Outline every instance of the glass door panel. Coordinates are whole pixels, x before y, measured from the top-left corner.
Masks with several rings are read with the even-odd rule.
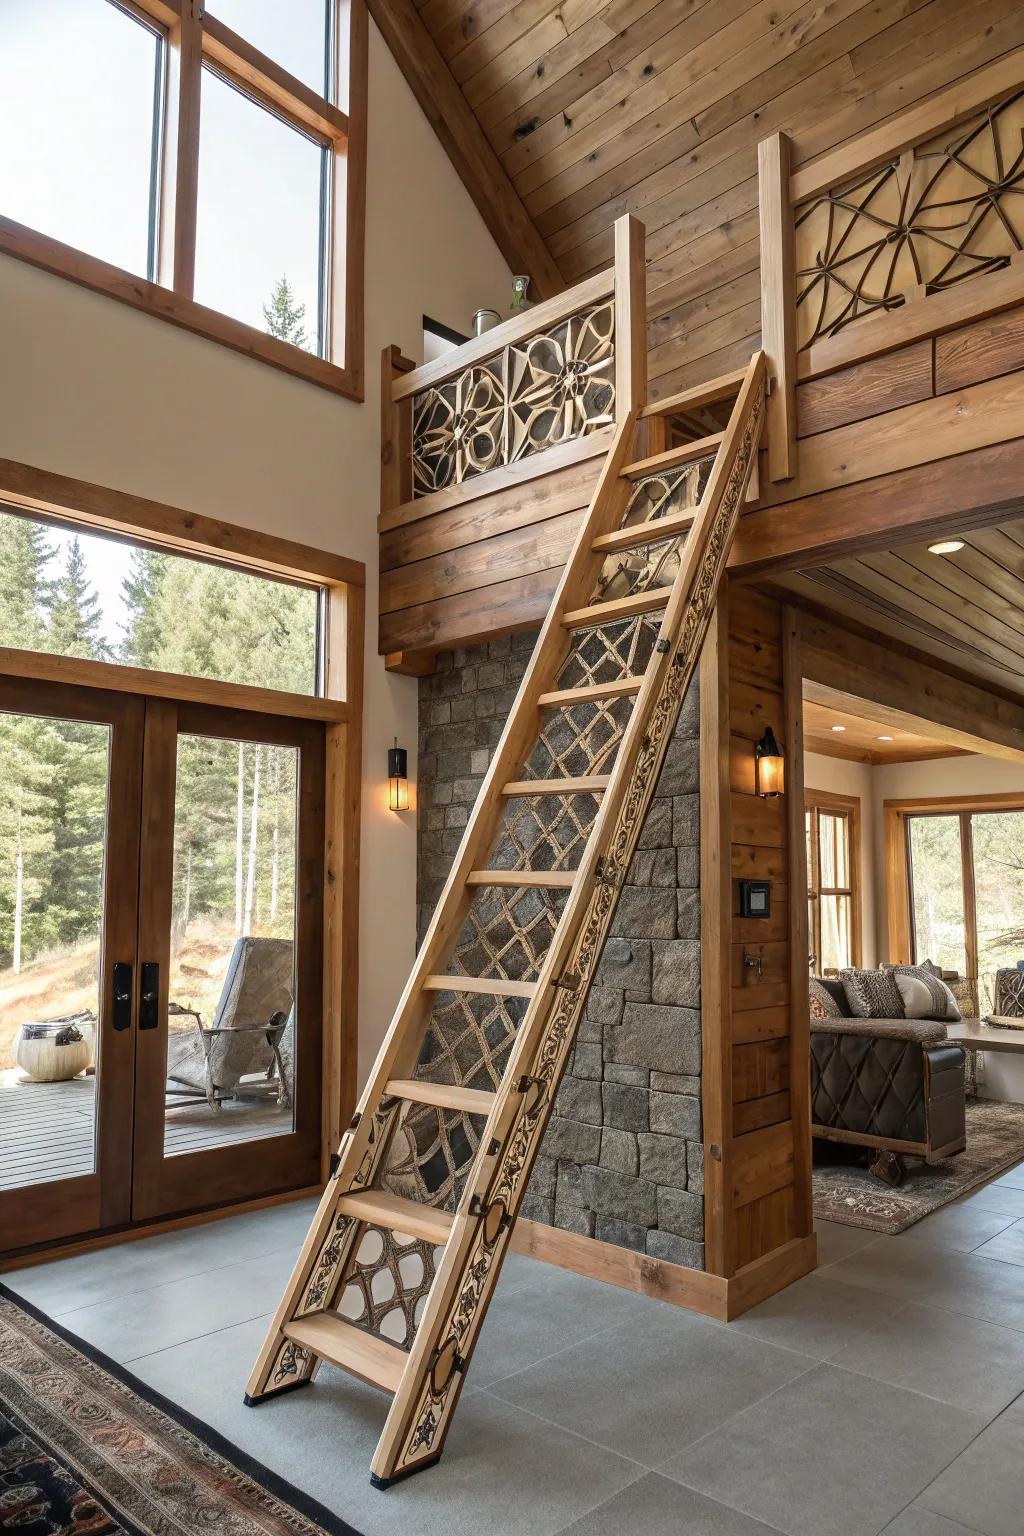
[[[0,680],[0,1249],[5,1250],[83,1232],[127,1217],[133,1001],[139,813],[142,700],[92,691]]]
[[[323,729],[313,724],[150,700],[147,710],[140,956],[143,999],[139,1032],[133,1215],[137,1218],[192,1209],[316,1182],[319,1177],[322,971]]]
[[[952,815],[916,815],[907,818],[910,851],[914,960],[918,964],[928,960],[942,969],[967,974],[966,927],[962,867],[960,816]]]
[[[995,1008],[995,977],[998,969],[1015,967],[1024,955],[1024,810],[1004,810],[974,814],[972,818],[974,875],[977,931],[979,1007],[983,1015]]]

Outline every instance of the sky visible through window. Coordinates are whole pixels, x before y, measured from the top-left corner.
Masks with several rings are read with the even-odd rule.
[[[107,0],[0,0],[0,213],[136,273],[146,275],[156,48],[154,34]],[[320,154],[316,146],[204,70],[196,286],[199,300],[262,330],[267,329],[263,311],[281,277],[288,279],[295,306],[305,306],[306,349],[317,351]],[[308,83],[322,87],[325,15],[324,0],[229,0],[208,10]]]

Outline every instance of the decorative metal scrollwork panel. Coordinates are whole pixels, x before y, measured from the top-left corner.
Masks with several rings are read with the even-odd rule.
[[[433,1006],[416,1073],[416,1078],[489,1091],[497,1090],[526,1007],[524,1000],[473,994],[438,992]]]
[[[532,981],[536,979],[551,941],[566,899],[566,891],[537,888],[516,889],[496,887],[481,887],[475,892],[467,917],[448,966],[449,971],[486,979]]]
[[[551,711],[543,723],[537,741],[524,766],[523,779],[549,779],[584,776],[609,771],[632,708],[632,700],[628,698],[613,698],[581,703]]]
[[[407,1103],[393,1131],[386,1157],[376,1182],[378,1187],[422,1205],[454,1210],[477,1149],[483,1119],[459,1111],[421,1104]]]
[[[665,540],[619,551],[608,556],[601,568],[591,602],[612,601],[660,587],[670,587],[678,571],[683,547],[687,537],[685,533]],[[621,525],[622,529],[632,527],[696,508],[715,462],[713,456],[641,480],[634,486]]]
[[[796,214],[797,338],[801,350],[876,312],[890,310],[978,275],[1003,268],[1024,246],[1024,92],[1019,92],[933,139],[803,206]]]
[[[367,1224],[361,1230],[350,1270],[338,1306],[339,1313],[347,1322],[406,1350],[410,1349],[434,1277],[439,1250],[427,1242]]]
[[[610,302],[572,317],[551,330],[514,345],[446,382],[413,396],[413,495],[426,495],[614,423],[615,415],[614,303]]]

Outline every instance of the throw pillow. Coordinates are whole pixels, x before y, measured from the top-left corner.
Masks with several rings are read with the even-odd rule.
[[[843,1017],[842,1011],[832,993],[822,983],[819,979],[812,977],[809,982],[809,993],[810,1013],[812,1018],[820,1019],[839,1018]]]
[[[891,972],[884,970],[868,970],[852,968],[840,970],[840,976],[851,1012],[857,1018],[895,1019],[904,1017],[902,996]]]
[[[934,973],[934,968],[927,962],[921,966],[893,965],[886,968],[894,977],[904,1001],[907,1017],[919,1019],[926,1018],[946,1022],[959,1022],[962,1016],[954,995],[946,983]],[[915,982],[915,986],[905,989],[905,984],[909,981]],[[922,1000],[922,990],[927,993],[927,1004]],[[928,1011],[916,1011],[924,1006]]]

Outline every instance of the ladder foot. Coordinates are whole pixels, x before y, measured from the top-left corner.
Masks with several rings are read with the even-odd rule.
[[[243,1405],[249,1407],[256,1407],[261,1405],[265,1402],[301,1388],[312,1385],[312,1376],[290,1382],[271,1390],[267,1390],[257,1395],[251,1395],[247,1392],[243,1396]]]
[[[435,1465],[440,1461],[442,1453],[438,1452],[436,1456],[420,1461],[413,1465],[399,1471],[388,1477],[383,1477],[371,1472],[370,1477],[371,1486],[379,1490],[385,1490],[395,1484]]]

